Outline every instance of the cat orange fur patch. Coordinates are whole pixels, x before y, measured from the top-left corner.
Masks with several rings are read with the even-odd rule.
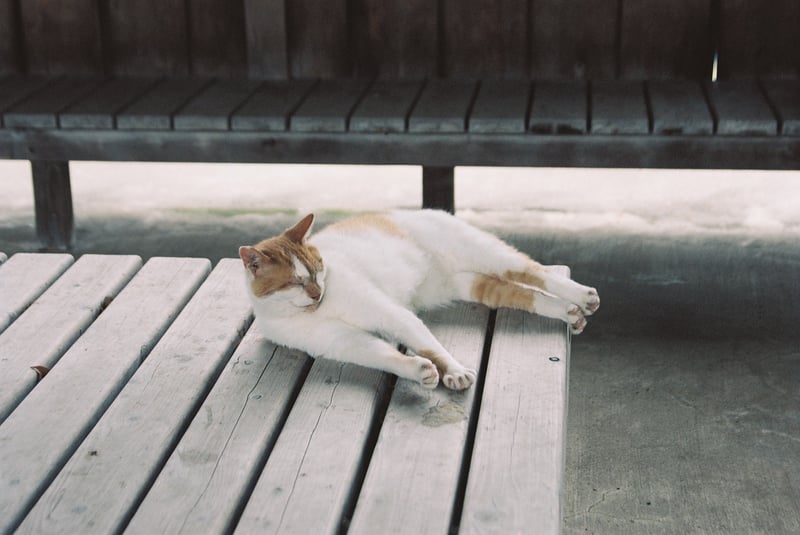
[[[535,294],[533,290],[494,276],[482,275],[476,276],[471,289],[471,295],[475,300],[492,308],[497,308],[504,307],[530,311],[534,308]]]
[[[431,360],[441,374],[447,373],[447,360],[435,352],[431,350],[421,350],[416,352],[418,355]]]
[[[330,229],[349,231],[371,230],[372,229],[379,230],[387,234],[405,238],[408,234],[394,222],[385,215],[377,212],[372,214],[364,214],[346,219],[333,224],[327,227],[323,231]]]
[[[512,281],[517,282],[545,290],[545,282],[543,277],[537,275],[531,271],[526,271],[522,272],[516,271],[507,271],[503,274],[503,278]]]
[[[292,258],[297,258],[311,272],[316,272],[322,268],[322,261],[318,251],[313,245],[296,243],[284,236],[278,236],[264,240],[253,247],[270,259],[268,269],[264,269],[262,273],[258,273],[250,285],[254,295],[260,297],[281,289],[294,281],[295,272]]]

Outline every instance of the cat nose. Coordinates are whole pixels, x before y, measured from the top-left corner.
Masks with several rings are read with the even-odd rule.
[[[319,300],[321,293],[321,288],[316,284],[308,284],[305,289],[307,294],[311,299],[315,301]]]

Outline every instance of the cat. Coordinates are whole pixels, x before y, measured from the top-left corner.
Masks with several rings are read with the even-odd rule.
[[[600,303],[597,291],[551,271],[499,239],[443,211],[421,210],[360,215],[337,222],[310,237],[315,215],[310,214],[278,236],[239,249],[257,326],[265,337],[278,344],[299,349],[314,357],[329,358],[375,368],[415,381],[427,388],[435,388],[440,381],[449,389],[462,390],[472,386],[477,374],[454,359],[417,316],[415,312],[443,306],[458,300],[481,303],[492,308],[505,307],[524,310],[567,322],[572,333],[580,333],[586,325],[586,318],[597,310]],[[414,355],[401,354],[397,344],[407,347]]]

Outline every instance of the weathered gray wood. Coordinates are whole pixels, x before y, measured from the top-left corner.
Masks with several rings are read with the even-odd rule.
[[[62,128],[110,129],[115,127],[115,114],[156,84],[156,79],[115,79],[107,82],[87,95],[81,100],[71,105],[59,113],[59,123]]]
[[[228,259],[221,261],[87,436],[20,525],[18,533],[66,532],[77,533],[90,532],[107,533],[120,530],[133,512],[141,497],[160,470],[183,431],[232,353],[251,319],[249,301],[243,291],[241,261]]]
[[[524,133],[527,128],[527,116],[531,94],[531,83],[524,81],[487,80],[481,83],[477,96],[468,120],[468,131],[479,133]]]
[[[647,107],[645,99],[643,82],[614,81],[603,81],[591,83],[591,132],[598,134],[647,134],[649,130],[649,121]]]
[[[786,135],[795,136],[800,135],[800,80],[767,80],[763,82],[765,91],[776,109],[781,121],[781,134]]]
[[[46,85],[50,80],[43,77],[15,76],[11,76],[0,80],[0,125],[2,125],[2,112],[16,104]]]
[[[210,270],[210,263],[203,259],[179,259],[155,258],[150,260],[60,360],[42,383],[37,386],[0,427],[0,464],[4,467],[0,475],[0,532],[13,530],[100,417],[166,330]]]
[[[477,89],[477,82],[445,79],[434,79],[427,82],[409,118],[409,132],[420,133],[444,133],[465,132],[468,113]]]
[[[84,255],[69,269],[12,324],[0,336],[0,421],[4,420],[36,384],[36,374],[30,367],[35,366],[52,367],[80,335],[93,321],[141,266],[141,260],[134,256]]]
[[[350,118],[350,130],[356,132],[404,132],[407,127],[408,116],[415,101],[419,94],[422,87],[422,81],[394,80],[378,80],[368,91]]]
[[[209,80],[193,79],[169,79],[162,82],[129,105],[116,116],[116,121],[118,129],[145,130],[168,130],[172,128],[172,117],[177,110],[211,83]]]
[[[314,363],[303,387],[245,508],[235,533],[321,534],[338,532],[355,482],[359,476],[363,453],[375,415],[383,400],[386,375],[375,370],[318,358]]]
[[[68,254],[42,254],[18,253],[0,267],[0,334],[37,298],[74,262],[74,258]],[[4,253],[1,260],[6,260]]]
[[[281,0],[244,0],[244,8],[248,69],[248,73],[251,78],[275,78],[284,79],[288,77],[287,33],[286,24],[286,3]]]
[[[268,81],[261,85],[231,117],[231,126],[232,130],[255,131],[284,131],[288,129],[290,116],[308,94],[316,82],[309,80],[302,81]]]
[[[711,135],[714,130],[713,118],[707,104],[700,83],[693,81],[670,80],[649,82],[647,86],[653,118],[653,130],[654,134],[675,135]]]
[[[32,160],[31,165],[31,173],[33,185],[37,236],[44,249],[54,251],[67,250],[71,249],[74,239],[74,223],[69,166],[68,161]]]
[[[579,134],[586,133],[588,129],[587,92],[587,83],[579,81],[572,82],[537,82],[534,88],[529,121],[529,128],[532,132],[542,134]]]
[[[454,392],[441,387],[434,390],[427,390],[409,381],[398,381],[394,389],[348,532],[352,534],[393,533],[450,533],[454,502],[459,483],[465,444],[476,391],[475,386],[463,392]],[[488,308],[463,304],[449,309],[423,315],[423,319],[440,342],[463,364],[476,370],[480,368],[489,314]],[[408,514],[414,510],[420,514]]]
[[[764,96],[755,81],[737,81],[732,80],[717,82],[709,85],[709,95],[717,120],[717,133],[723,135],[774,135],[778,133],[778,122]]]
[[[299,352],[277,347],[260,336],[254,326],[244,338],[126,529],[127,534],[229,533],[265,459],[274,445],[298,388],[310,365],[310,358]]]
[[[230,116],[255,90],[260,82],[253,80],[222,80],[213,84],[194,97],[174,115],[173,122],[175,130],[227,130],[230,126]]]
[[[459,533],[530,533],[532,528],[538,533],[559,533],[561,524],[561,503],[564,462],[567,401],[569,340],[566,326],[561,322],[521,312],[502,309],[497,315],[477,426]]]
[[[6,111],[4,115],[4,124],[9,127],[46,128],[54,128],[58,126],[58,113],[68,106],[86,95],[102,82],[98,79],[76,78],[63,78],[49,85]]]
[[[242,77],[247,71],[246,44],[244,12],[244,3],[225,0],[188,0],[191,71],[194,76]],[[281,16],[279,11],[275,16]]]
[[[455,213],[454,192],[454,167],[423,166],[422,173],[422,207],[427,208],[444,210],[450,213]]]
[[[2,0],[0,3],[0,74],[13,73],[21,71],[21,52],[19,45],[19,41],[18,34],[20,30],[15,23],[17,19],[18,5],[10,0]]]
[[[348,52],[348,37],[347,2],[343,0],[294,0],[287,4],[286,21],[288,40],[288,60],[290,68],[290,77],[298,79],[321,78],[331,78],[351,75],[351,61]]]
[[[290,130],[300,132],[343,132],[347,130],[350,115],[369,85],[369,81],[357,79],[321,80],[290,118]]]

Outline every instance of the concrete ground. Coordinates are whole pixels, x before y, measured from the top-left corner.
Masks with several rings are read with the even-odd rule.
[[[795,326],[793,306],[800,298],[800,173],[458,169],[456,181],[459,216],[499,234],[542,262],[570,264],[575,279],[598,288],[603,305],[583,335],[573,338],[570,386],[564,533],[582,533],[800,533],[800,331]],[[355,211],[419,206],[421,191],[419,168],[327,168],[315,166],[198,166],[78,163],[72,166],[77,242],[75,253],[136,253],[145,258],[158,255],[199,256],[215,259],[235,256],[237,245],[255,242],[282,229],[309,210],[317,212],[321,226]],[[0,162],[0,252],[36,251],[29,172],[26,162]]]

